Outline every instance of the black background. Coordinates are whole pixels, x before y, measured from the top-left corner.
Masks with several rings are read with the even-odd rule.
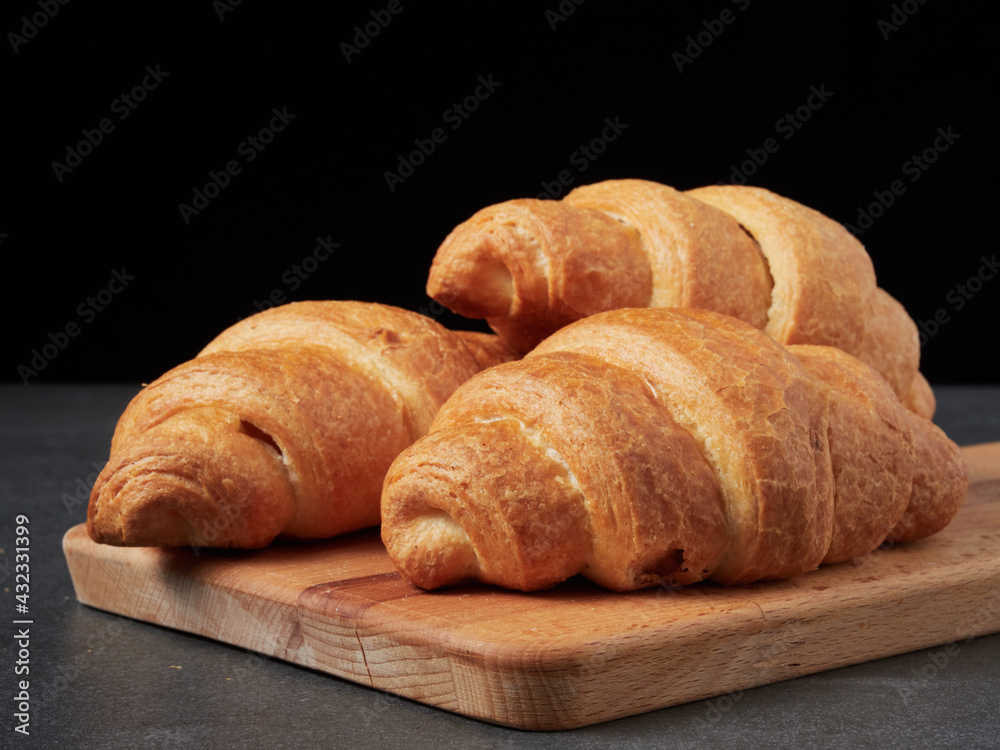
[[[639,176],[685,189],[724,181],[771,137],[779,146],[748,180],[850,223],[897,179],[907,188],[861,237],[873,259],[879,281],[918,320],[947,319],[923,347],[923,370],[932,383],[999,382],[981,359],[995,339],[1000,280],[990,280],[958,310],[956,291],[997,250],[986,218],[993,212],[995,157],[992,106],[994,80],[986,19],[944,2],[872,3],[862,12],[832,4],[740,2],[674,3],[667,9],[594,0],[492,8],[408,2],[348,62],[342,49],[389,3],[269,4],[248,0],[220,16],[221,3],[111,5],[70,2],[48,19],[39,2],[6,2],[0,20],[4,74],[3,203],[0,212],[0,252],[5,262],[4,381],[32,384],[77,381],[147,382],[194,354],[223,328],[255,312],[266,299],[346,298],[379,301],[436,314],[423,290],[434,250],[452,227],[489,203],[538,194],[565,169],[576,184]],[[234,158],[243,170],[187,224],[178,208]],[[116,126],[73,171],[58,179],[52,165],[107,116]],[[384,176],[438,127],[447,138],[393,191]],[[270,123],[273,107],[296,116],[250,164],[239,144]],[[148,65],[168,74],[123,121],[113,102],[142,82]],[[628,125],[582,173],[572,153],[601,135],[606,118]],[[959,136],[915,182],[904,163],[935,143],[940,128]],[[480,76],[500,84],[456,130],[445,112],[475,92]],[[777,122],[807,103],[812,86],[830,95],[789,138]],[[340,246],[292,289],[292,273],[313,251],[318,235]],[[80,314],[89,297],[103,300],[115,270],[132,278],[97,314]],[[24,370],[68,324],[76,333],[33,375]],[[27,40],[24,17],[46,22]],[[444,324],[477,327],[448,314],[436,315]],[[692,54],[681,70],[675,53]],[[716,23],[726,9],[732,23]]]

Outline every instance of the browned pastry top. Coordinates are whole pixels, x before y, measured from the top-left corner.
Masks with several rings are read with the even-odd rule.
[[[630,307],[679,307],[707,309],[729,315],[762,329],[781,344],[813,344],[839,347],[877,369],[908,407],[929,418],[934,410],[933,393],[920,375],[918,329],[901,304],[877,286],[872,262],[862,244],[838,223],[818,211],[759,187],[730,185],[709,186],[683,192],[649,180],[619,179],[578,187],[560,201],[517,199],[484,208],[452,231],[438,249],[428,276],[427,292],[440,303],[467,317],[483,318],[515,350],[526,353],[564,325],[597,312]]]
[[[259,547],[278,537],[323,538],[379,523],[379,495],[385,470],[400,451],[427,431],[439,407],[459,384],[481,369],[480,359],[502,356],[503,347],[481,340],[475,353],[463,338],[422,315],[386,305],[349,301],[306,301],[269,309],[235,324],[209,343],[195,359],[177,366],[143,389],[126,408],[113,435],[110,460],[93,487],[88,514],[88,531],[95,541],[117,545]]]
[[[333,301],[302,301],[268,309],[241,321],[222,332],[202,350],[201,355],[221,351],[240,351],[263,348],[281,348],[297,342],[326,347],[341,361],[376,381],[383,381],[400,395],[400,400],[411,411],[414,429],[419,434],[425,433],[438,408],[456,387],[481,367],[461,338],[426,316],[396,307],[377,303],[337,300]]]
[[[696,309],[630,308],[600,313],[565,326],[522,359],[484,370],[459,387],[438,413],[429,434],[402,452],[388,471],[382,493],[382,537],[394,563],[405,578],[425,589],[451,585],[469,578],[525,591],[548,587],[579,573],[614,591],[707,580],[730,584],[789,577],[870,552],[883,543],[916,540],[941,529],[954,515],[963,499],[968,475],[956,447],[934,424],[905,408],[884,379],[868,365],[835,347],[814,345],[781,346],[757,328],[727,315]]]
[[[751,581],[764,577],[787,577],[815,568],[825,556],[833,515],[833,486],[827,440],[828,407],[826,390],[804,372],[797,360],[773,340],[755,328],[733,318],[701,310],[622,309],[573,323],[543,342],[528,358],[556,351],[586,353],[639,373],[649,381],[666,408],[694,439],[718,477],[729,514],[732,548],[712,577],[729,582]]]

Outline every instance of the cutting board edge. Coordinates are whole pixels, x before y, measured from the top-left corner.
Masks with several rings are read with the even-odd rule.
[[[660,690],[656,696],[647,695],[628,705],[617,708],[610,704],[586,701],[574,706],[572,698],[575,686],[587,685],[588,681],[573,674],[572,668],[585,669],[579,658],[568,660],[566,680],[548,680],[531,691],[529,696],[536,704],[531,711],[515,710],[513,714],[485,713],[458,694],[456,707],[451,700],[438,702],[417,693],[392,690],[378,678],[372,678],[374,687],[468,716],[506,726],[537,731],[546,731],[576,728],[701,700],[714,698],[744,690],[907,653],[963,642],[1000,631],[1000,605],[972,627],[954,631],[955,619],[932,632],[891,645],[899,627],[904,629],[910,624],[908,619],[901,624],[892,612],[888,611],[881,637],[874,639],[870,648],[852,652],[842,649],[837,657],[821,663],[788,663],[796,656],[790,651],[787,659],[752,670],[740,668],[727,673],[724,681],[713,686],[674,694]],[[763,643],[771,642],[794,624],[794,620],[764,619],[758,632],[734,632],[731,637],[735,641],[748,637]],[[1000,589],[1000,566],[974,582],[978,590],[995,593]],[[634,667],[636,660],[626,660],[624,668],[630,671],[635,682],[656,676]],[[688,639],[672,645],[671,652],[682,652],[690,648]],[[461,661],[463,655],[453,652],[448,655],[453,670]],[[659,680],[649,679],[647,685],[664,687],[664,675]],[[856,613],[866,612],[867,604],[859,601]],[[806,638],[823,637],[822,628],[819,633],[806,632]],[[963,597],[952,591],[956,605]],[[838,628],[831,626],[827,633],[836,635]],[[553,696],[558,696],[559,700],[542,705]],[[550,676],[554,663],[544,672]],[[603,671],[598,679],[604,679],[608,676]],[[638,664],[648,664],[647,660],[638,660]],[[483,690],[471,691],[473,697]]]
[[[418,686],[393,684],[400,676],[390,670],[371,672],[372,648],[365,645],[369,638],[363,631],[374,629],[383,638],[379,621],[384,614],[377,604],[367,608],[353,627],[366,674],[350,669],[358,663],[338,664],[327,658],[307,658],[308,652],[260,648],[268,633],[269,623],[258,620],[259,637],[249,630],[246,638],[237,639],[204,629],[193,629],[178,622],[158,620],[143,616],[136,606],[113,606],[83,586],[77,586],[77,559],[86,559],[67,546],[67,558],[80,602],[93,608],[220,641],[442,709],[495,724],[534,731],[549,731],[575,728],[709,698],[876,659],[952,643],[962,639],[939,631],[891,648],[885,646],[847,655],[825,664],[778,666],[763,671],[740,668],[728,673],[720,684],[686,692],[643,697],[621,709],[604,702],[595,709],[592,701],[574,702],[582,687],[597,677],[586,672],[600,672],[584,653],[564,653],[557,659],[553,650],[546,651],[544,665],[533,674],[523,663],[523,656],[507,660],[494,656],[493,665],[500,667],[500,678],[515,678],[526,691],[518,697],[515,705],[493,702],[489,711],[482,707],[482,695],[496,695],[482,663],[491,661],[473,648],[469,637],[457,636],[440,643],[427,637],[414,639],[414,630],[399,631],[407,634],[393,646],[421,650],[427,660],[445,661],[453,681],[457,672],[479,673],[480,682],[459,681],[452,693],[428,695]],[[757,606],[748,604],[738,624],[730,621],[730,641],[755,639],[771,643],[798,618],[768,618],[762,610],[755,616],[747,616]],[[984,591],[1000,590],[1000,565],[995,565],[982,574],[982,580],[966,580],[964,590],[975,584]],[[1000,630],[1000,605],[971,632],[962,633],[965,640]],[[279,604],[298,626],[302,622],[298,606],[287,600]],[[663,651],[651,642],[639,640],[636,647],[651,653]],[[943,583],[937,590],[945,599],[956,596],[954,588]],[[671,643],[672,648],[681,652],[689,649],[689,637]],[[617,653],[631,672],[635,652]],[[641,670],[633,675],[648,678],[647,685],[658,686],[657,677]],[[871,603],[860,597],[853,608],[860,612],[868,609]],[[123,564],[112,556],[104,558],[99,564]],[[732,610],[719,615],[732,620]]]

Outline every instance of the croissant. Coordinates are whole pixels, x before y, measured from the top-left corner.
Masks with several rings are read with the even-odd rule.
[[[620,591],[709,580],[728,585],[786,578],[865,554],[886,542],[905,543],[929,536],[948,524],[964,499],[969,475],[955,444],[932,422],[903,407],[883,377],[853,356],[825,344],[781,346],[758,329],[731,316],[698,309],[644,308],[603,312],[562,328],[525,357],[481,372],[456,390],[439,412],[429,433],[399,454],[386,475],[382,497],[382,538],[394,564],[406,580],[428,590],[470,579],[526,591],[548,588],[578,573],[604,587]]]
[[[484,334],[458,334],[419,314],[386,305],[349,301],[306,301],[269,309],[238,322],[215,338],[195,358],[171,370],[142,390],[122,413],[112,439],[110,457],[91,491],[86,528],[96,542],[132,546],[196,546],[258,548],[278,538],[322,539],[379,523],[380,488],[386,469],[400,451],[427,431],[438,408],[458,385],[483,367],[514,356]]]
[[[860,358],[883,375],[906,406],[930,419],[935,408],[933,392],[920,372],[918,327],[897,300],[877,286],[872,262],[862,244],[841,225],[814,210],[761,188],[731,185],[710,186],[684,192],[653,182],[626,178],[574,188],[562,201],[518,199],[487,207],[454,229],[437,250],[427,281],[427,294],[460,315],[484,319],[512,348],[525,353],[563,325],[598,312],[625,307],[698,307],[730,315],[761,329],[782,344],[815,344],[836,346]]]

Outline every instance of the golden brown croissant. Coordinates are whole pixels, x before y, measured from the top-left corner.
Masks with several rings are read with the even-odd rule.
[[[964,498],[969,476],[955,444],[928,420],[904,408],[881,375],[841,349],[818,345],[782,346],[751,325],[722,314],[696,309],[642,308],[600,313],[562,328],[523,359],[488,369],[458,388],[440,410],[429,434],[402,452],[386,475],[382,499],[382,538],[396,567],[410,582],[428,589],[474,579],[524,591],[546,588],[579,573],[614,591],[709,580],[730,584],[789,577],[868,553],[887,540],[906,543],[935,533],[951,520]]]
[[[476,333],[474,352],[459,335],[416,313],[385,305],[348,301],[308,301],[276,307],[247,318],[218,335],[195,359],[176,367],[142,390],[122,414],[113,437],[110,459],[93,487],[88,512],[88,532],[95,541],[119,545],[260,548],[278,536],[305,539],[325,538],[379,523],[379,493],[385,471],[398,452],[426,432],[438,408],[458,385],[490,361],[503,359],[503,347]]]
[[[493,329],[514,348],[524,353],[565,324],[600,311],[626,307],[671,307],[704,308],[733,316],[762,329],[781,344],[816,344],[836,346],[860,358],[884,376],[905,405],[930,419],[935,398],[920,372],[918,329],[901,304],[878,286],[872,264],[864,247],[843,226],[810,208],[760,188],[734,185],[705,187],[685,192],[652,182],[627,178],[578,187],[560,201],[521,199],[488,206],[454,229],[438,249],[427,282],[427,294],[464,317],[485,318]]]

